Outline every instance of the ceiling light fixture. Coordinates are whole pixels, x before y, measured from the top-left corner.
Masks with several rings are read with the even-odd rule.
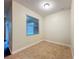
[[[42,1],[41,4],[42,9],[47,10],[49,10],[53,7],[52,2],[48,1]]]
[[[49,3],[45,3],[44,6],[45,9],[47,9],[51,6],[50,5]]]

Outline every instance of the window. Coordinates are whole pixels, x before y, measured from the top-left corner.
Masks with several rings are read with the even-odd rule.
[[[26,31],[28,36],[34,35],[39,33],[39,26],[38,19],[35,18],[30,16],[27,16],[27,21],[26,22],[27,28],[26,26],[27,30]]]

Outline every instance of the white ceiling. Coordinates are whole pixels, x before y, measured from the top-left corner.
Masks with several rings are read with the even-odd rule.
[[[42,16],[46,16],[52,13],[62,10],[69,9],[71,6],[71,0],[50,0],[50,1],[55,3],[54,9],[53,7],[52,9],[47,11],[40,8],[39,5],[41,1],[44,1],[42,0],[14,0],[22,4],[32,10],[36,12]]]
[[[39,15],[41,15],[41,16],[47,16],[47,15],[50,15],[51,13],[54,13],[60,11],[60,10],[70,9],[71,6],[71,0],[50,0],[50,2],[54,2],[54,7],[51,10],[44,10],[42,8],[41,9],[39,5],[40,5],[40,2],[43,1],[43,0],[15,0],[16,2],[20,3],[26,7],[36,12],[36,13],[38,13]],[[11,0],[5,0],[6,3],[5,3],[6,5],[5,5],[5,9],[6,9],[7,5],[9,6],[9,4],[7,2],[9,2],[10,3]],[[46,1],[48,1],[46,0]],[[45,0],[44,0],[45,1]],[[7,9],[8,9],[8,8]]]

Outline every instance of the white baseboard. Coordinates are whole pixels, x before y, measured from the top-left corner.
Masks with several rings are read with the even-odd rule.
[[[11,49],[9,47],[10,52],[11,54]]]
[[[44,40],[39,40],[41,41],[36,42],[24,47],[12,52],[12,54],[18,53],[19,52],[25,49],[37,44],[41,42],[42,41]]]
[[[71,46],[67,44],[56,42],[48,40],[41,40],[39,41],[34,43],[24,47],[12,52],[11,54],[14,54],[19,52],[25,49],[37,44],[41,42],[42,41],[46,41],[56,44],[69,47],[71,48]]]
[[[71,47],[71,49],[72,59],[74,59],[74,48]]]
[[[57,42],[49,40],[44,40],[55,44],[56,44],[69,47],[71,48],[71,45],[62,43]]]

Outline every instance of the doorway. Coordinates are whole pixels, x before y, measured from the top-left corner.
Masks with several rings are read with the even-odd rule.
[[[9,38],[10,34],[9,36],[10,30],[10,22],[8,18],[6,16],[4,19],[4,57],[9,56],[7,55],[11,55],[9,44]]]

